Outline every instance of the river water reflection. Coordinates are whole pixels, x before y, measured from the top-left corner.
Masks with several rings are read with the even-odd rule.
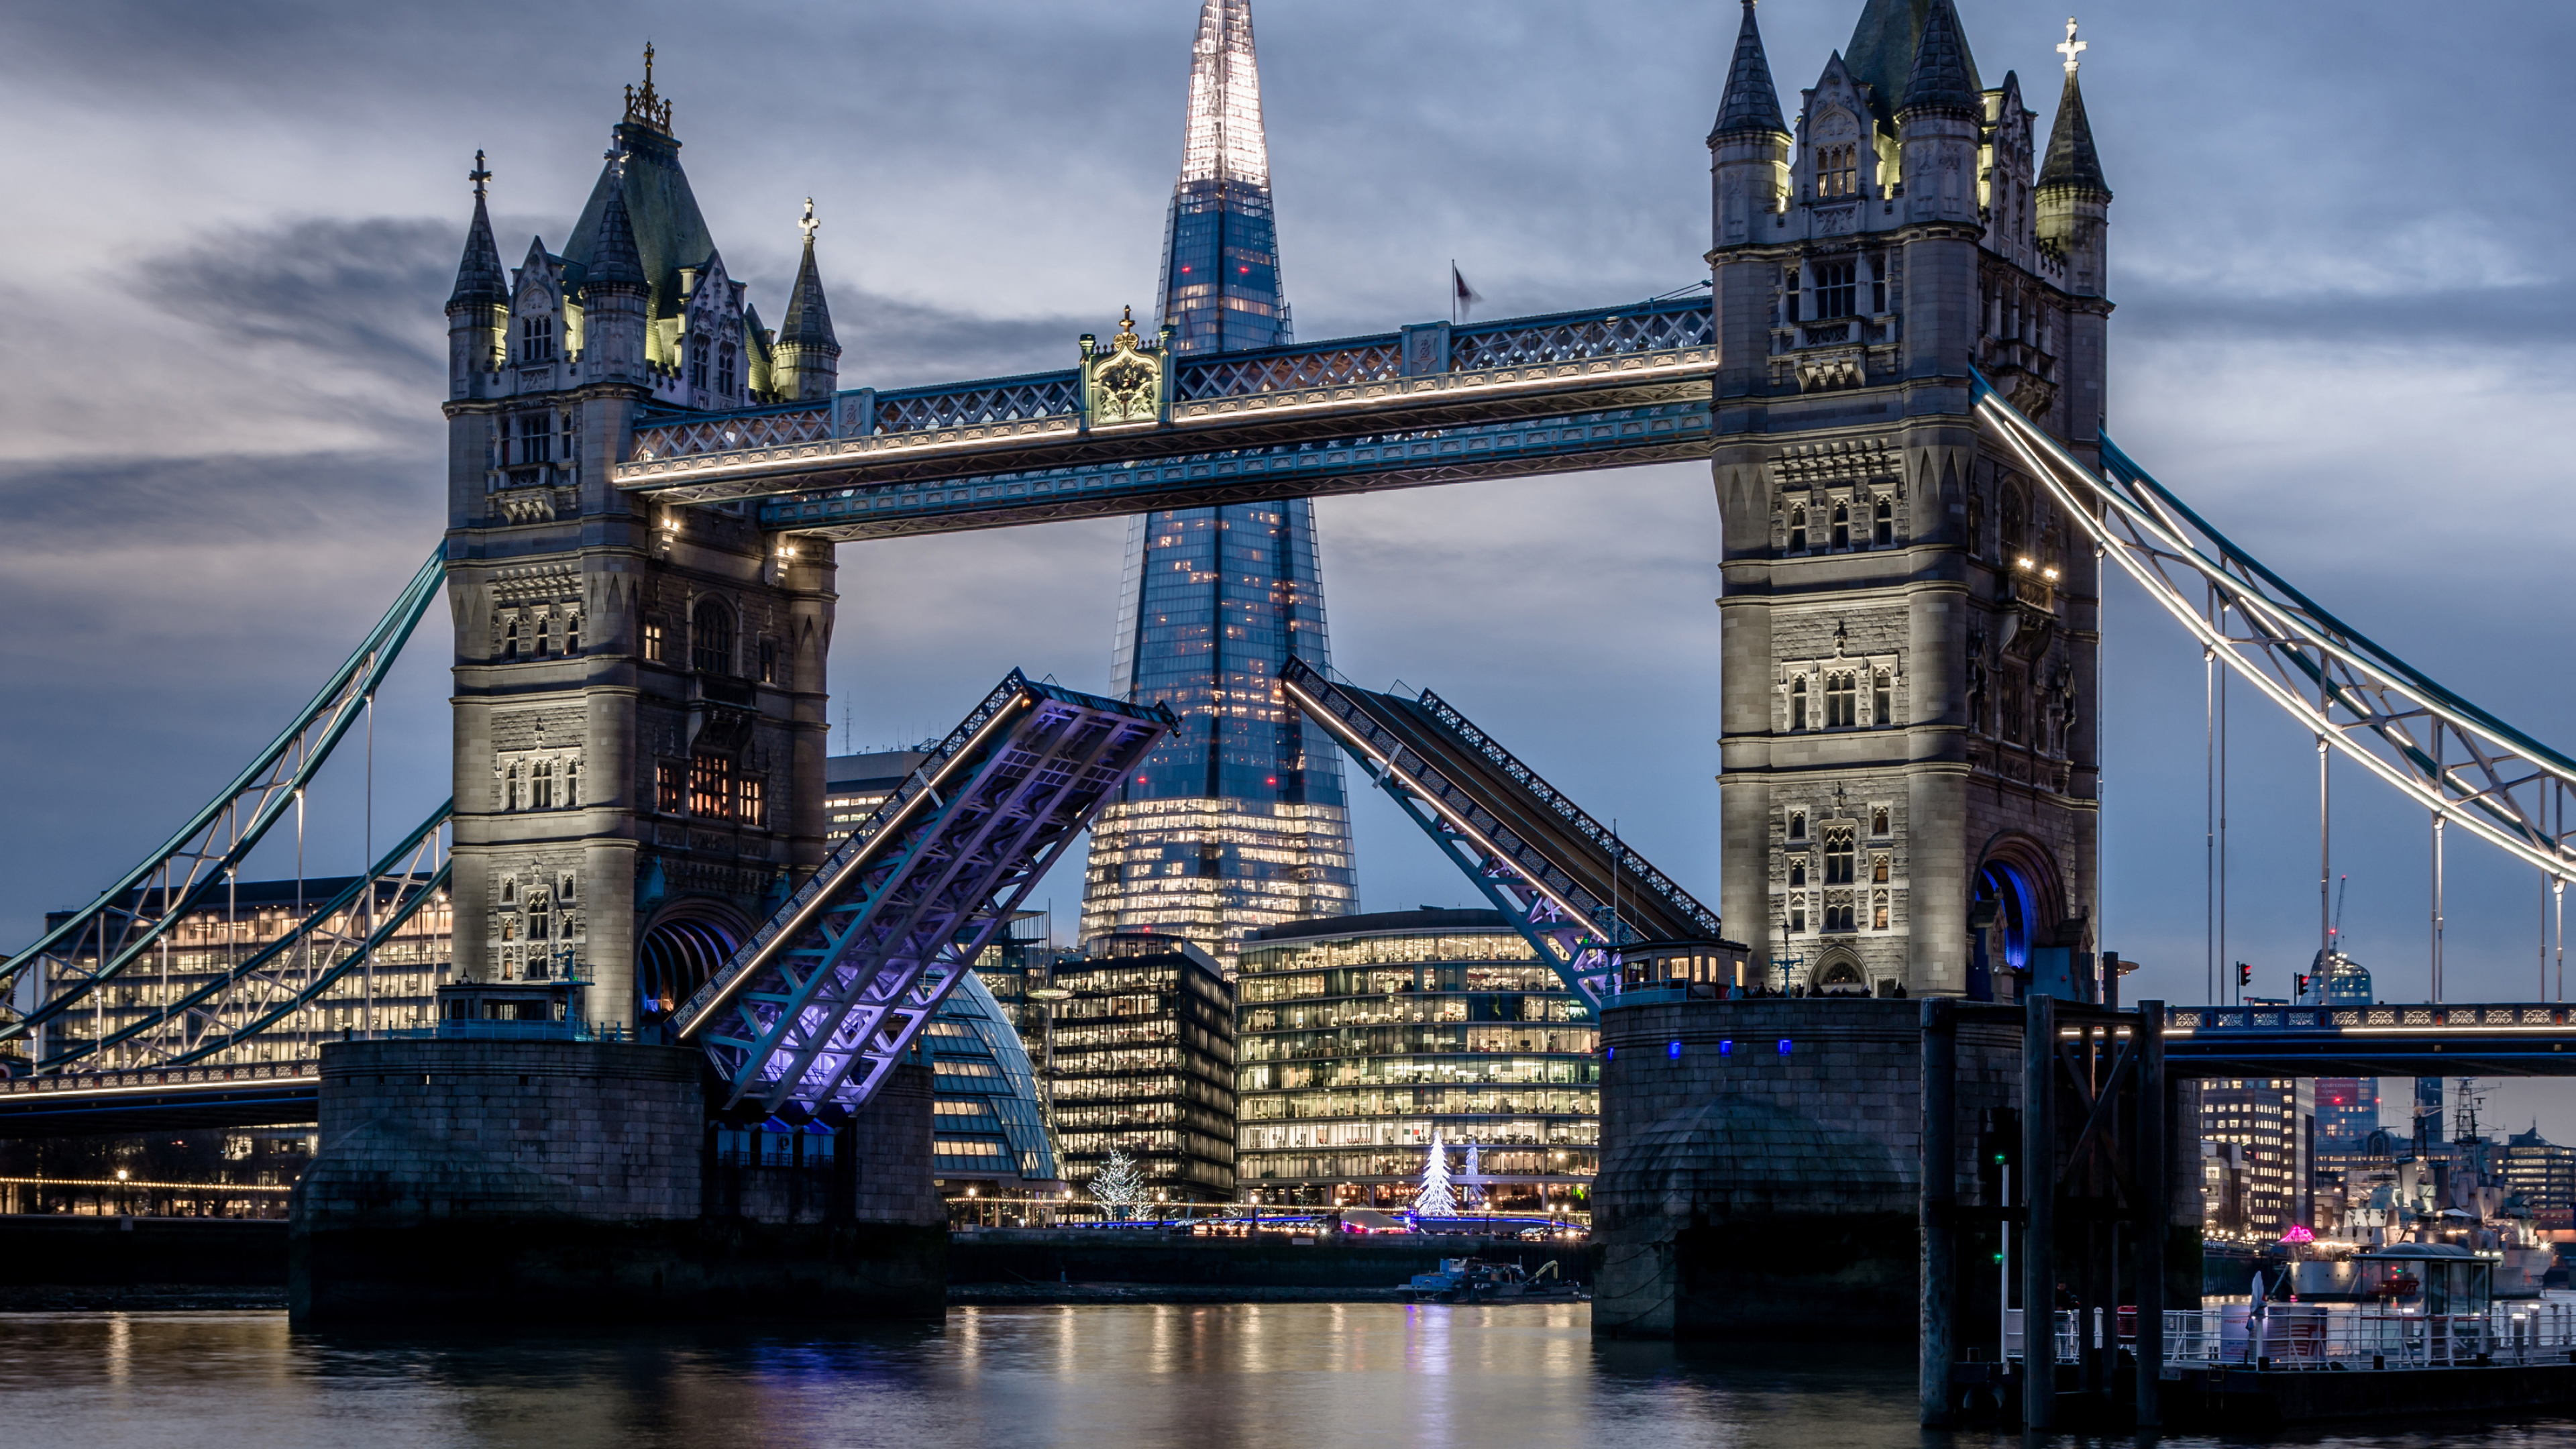
[[[793,1449],[797,1446],[1009,1449],[1060,1445],[1078,1449],[1307,1449],[1344,1444],[1445,1446],[1598,1445],[1613,1449],[2019,1444],[2019,1437],[1927,1435],[1915,1427],[1910,1350],[1819,1346],[1757,1351],[1591,1342],[1586,1305],[1479,1307],[1331,1305],[958,1308],[940,1324],[899,1330],[759,1333],[738,1330],[384,1335],[291,1334],[282,1314],[0,1315],[0,1419],[13,1443],[52,1449],[342,1449],[346,1446],[528,1446],[532,1449]],[[2576,1421],[2351,1429],[2301,1435],[2288,1442],[2338,1445],[2576,1445]]]

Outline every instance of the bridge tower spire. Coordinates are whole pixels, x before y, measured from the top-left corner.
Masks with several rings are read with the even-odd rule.
[[[2073,158],[2090,152],[2078,101],[2058,117],[2069,161],[2040,177],[2017,76],[1985,87],[1953,0],[1867,0],[1850,40],[1802,95],[1795,140],[1763,113],[1749,76],[1766,69],[1748,10],[1715,135],[1713,284],[1721,349],[1720,405],[1745,417],[1711,454],[1725,528],[1722,914],[1729,930],[1793,984],[1913,994],[1992,993],[1998,970],[2046,949],[2095,950],[2097,571],[2080,535],[1977,429],[1969,409],[1976,372],[2085,458],[2103,412],[2100,210],[2108,191]]]
[[[480,192],[449,321],[459,370],[451,386],[447,573],[454,621],[455,972],[465,981],[586,981],[581,1007],[594,1023],[636,1027],[648,1001],[685,998],[756,925],[779,877],[806,874],[823,859],[824,655],[833,615],[834,558],[828,545],[799,545],[723,510],[673,511],[618,491],[608,470],[628,457],[635,420],[780,400],[771,339],[718,255],[680,164],[671,106],[648,76],[629,92],[597,180],[561,254],[537,239],[514,274],[503,275]],[[795,347],[832,346],[810,252],[788,323]],[[790,364],[783,387],[815,387],[815,366]]]
[[[801,225],[805,236],[799,271],[788,302],[774,365],[781,400],[829,400],[837,386],[837,360],[841,355],[815,258],[815,236],[819,228],[812,199],[807,197]]]

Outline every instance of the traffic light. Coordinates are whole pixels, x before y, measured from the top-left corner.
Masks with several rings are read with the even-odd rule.
[[[2300,972],[2296,977],[2296,1000],[2303,1002],[2309,988],[2309,984],[2312,978],[2310,974]]]
[[[2253,969],[2250,964],[2239,961],[2237,967],[2238,983],[2240,987],[2250,985]]]

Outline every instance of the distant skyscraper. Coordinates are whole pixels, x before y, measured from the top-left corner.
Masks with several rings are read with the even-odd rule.
[[[1320,667],[1329,662],[1311,504],[1298,500],[1163,511],[1131,520],[1113,665],[1115,693],[1169,704],[1183,721],[1093,827],[1082,930],[1086,942],[1138,930],[1183,936],[1230,965],[1238,939],[1262,927],[1352,911],[1354,872],[1338,754],[1327,738],[1284,704],[1276,672],[1292,654]],[[1180,354],[1258,348],[1290,341],[1289,311],[1280,287],[1269,174],[1248,0],[1205,0],[1194,51],[1183,162],[1169,217],[1158,312]]]

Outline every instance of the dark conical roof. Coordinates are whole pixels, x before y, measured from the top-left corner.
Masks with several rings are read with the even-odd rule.
[[[1744,0],[1742,21],[1712,137],[1735,132],[1783,132],[1787,130],[1755,18],[1755,0]]]
[[[446,305],[449,312],[473,305],[507,306],[510,300],[508,283],[488,217],[485,200],[479,190],[455,286]]]
[[[825,295],[816,264],[813,240],[809,237],[805,244],[802,261],[788,304],[778,339],[781,344],[837,346]]]
[[[1907,106],[1910,79],[1934,0],[1868,0],[1842,55],[1852,77],[1872,88],[1872,111],[1881,122],[1892,124],[1896,114]],[[1974,59],[1952,15],[1952,29],[1971,93],[1982,93]]]
[[[1926,17],[1898,112],[1935,109],[1975,112],[1981,109],[1981,92],[1952,0],[1934,0]]]
[[[623,186],[612,181],[590,240],[584,284],[586,288],[615,286],[643,290],[649,285]]]
[[[715,247],[678,158],[680,143],[652,126],[629,122],[615,126],[613,149],[626,157],[621,187],[617,161],[606,162],[564,251],[569,281],[585,280],[594,266],[593,254],[601,244],[602,225],[611,191],[622,191],[631,236],[652,301],[652,316],[676,315],[679,302],[677,269],[697,266]]]
[[[2110,195],[2094,143],[2075,71],[2069,68],[2050,139],[2037,183],[2040,188],[2075,187]]]

